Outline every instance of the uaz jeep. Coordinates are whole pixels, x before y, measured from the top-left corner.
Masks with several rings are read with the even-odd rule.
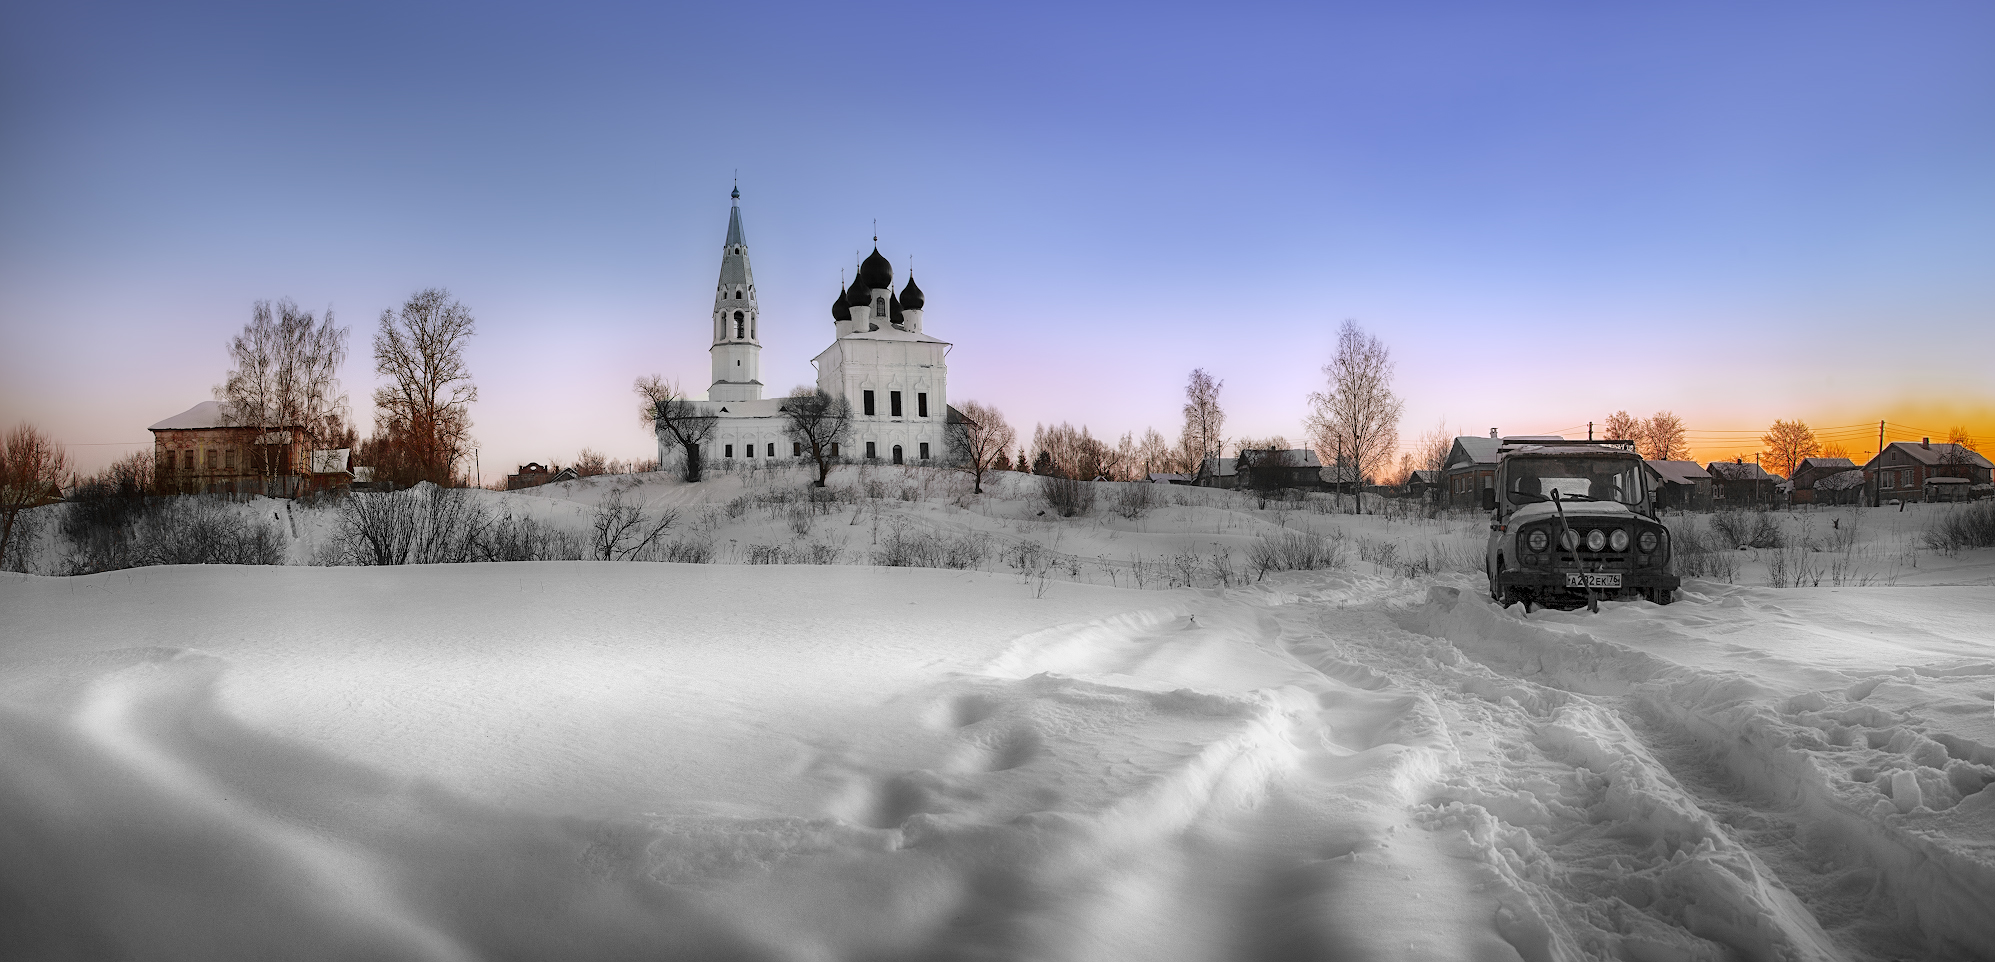
[[[1597,611],[1597,599],[1646,598],[1658,604],[1670,604],[1681,579],[1670,572],[1671,548],[1668,530],[1655,517],[1653,494],[1644,462],[1627,442],[1504,441],[1492,487],[1483,489],[1483,507],[1492,512],[1486,564],[1491,597],[1505,606],[1516,603],[1566,608],[1585,604]]]

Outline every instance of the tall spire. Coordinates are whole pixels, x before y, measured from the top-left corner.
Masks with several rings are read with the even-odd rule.
[[[731,206],[712,319],[713,346],[711,350],[714,380],[707,394],[710,400],[730,401],[761,399],[763,386],[759,379],[759,305],[743,231],[738,184],[731,192]]]

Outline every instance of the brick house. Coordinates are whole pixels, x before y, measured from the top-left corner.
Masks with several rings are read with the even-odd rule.
[[[297,425],[266,427],[231,425],[229,409],[220,401],[206,401],[148,428],[155,436],[155,487],[163,494],[261,494],[280,497],[294,497],[306,483],[306,449],[304,427]]]
[[[1777,495],[1776,489],[1781,479],[1767,472],[1757,463],[1746,465],[1741,458],[1731,462],[1712,462],[1705,467],[1712,479],[1712,500],[1715,507],[1730,507],[1768,505],[1775,503]]]
[[[1794,503],[1802,504],[1817,503],[1838,503],[1833,499],[1840,495],[1840,488],[1833,486],[1821,492],[1818,499],[1817,484],[1825,479],[1858,469],[1854,462],[1846,458],[1809,457],[1801,461],[1788,481],[1789,495]]]
[[[1931,479],[1965,479],[1969,488],[1990,484],[1992,466],[1989,459],[1963,446],[1943,443],[1935,444],[1928,437],[1920,442],[1893,442],[1863,467],[1866,479],[1871,483],[1878,501],[1894,499],[1904,501],[1927,499],[1929,487],[1936,493],[1941,489],[1962,486],[1958,484],[1927,485]],[[1945,496],[1952,497],[1950,489]]]

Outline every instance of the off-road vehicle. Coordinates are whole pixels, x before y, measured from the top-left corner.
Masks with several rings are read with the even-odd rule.
[[[1655,493],[1648,468],[1629,443],[1504,439],[1492,487],[1483,488],[1483,507],[1492,512],[1486,564],[1491,597],[1500,603],[1569,608],[1585,604],[1597,611],[1599,599],[1645,598],[1661,605],[1672,602],[1681,579],[1670,571],[1671,547],[1668,529],[1655,517]]]

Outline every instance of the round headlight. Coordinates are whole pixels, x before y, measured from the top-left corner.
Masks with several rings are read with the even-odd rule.
[[[1643,552],[1654,552],[1659,543],[1658,535],[1652,530],[1646,530],[1641,533],[1637,540],[1638,545]]]
[[[1534,529],[1527,536],[1527,545],[1532,552],[1543,551],[1548,547],[1550,539],[1545,529]]]
[[[1609,544],[1614,552],[1625,552],[1631,542],[1625,529],[1614,529],[1609,536]]]
[[[1575,550],[1579,542],[1579,536],[1577,532],[1569,528],[1562,533],[1561,542],[1566,551]]]
[[[1602,529],[1590,529],[1586,536],[1586,543],[1589,551],[1598,552],[1603,550],[1606,544],[1606,536]]]

